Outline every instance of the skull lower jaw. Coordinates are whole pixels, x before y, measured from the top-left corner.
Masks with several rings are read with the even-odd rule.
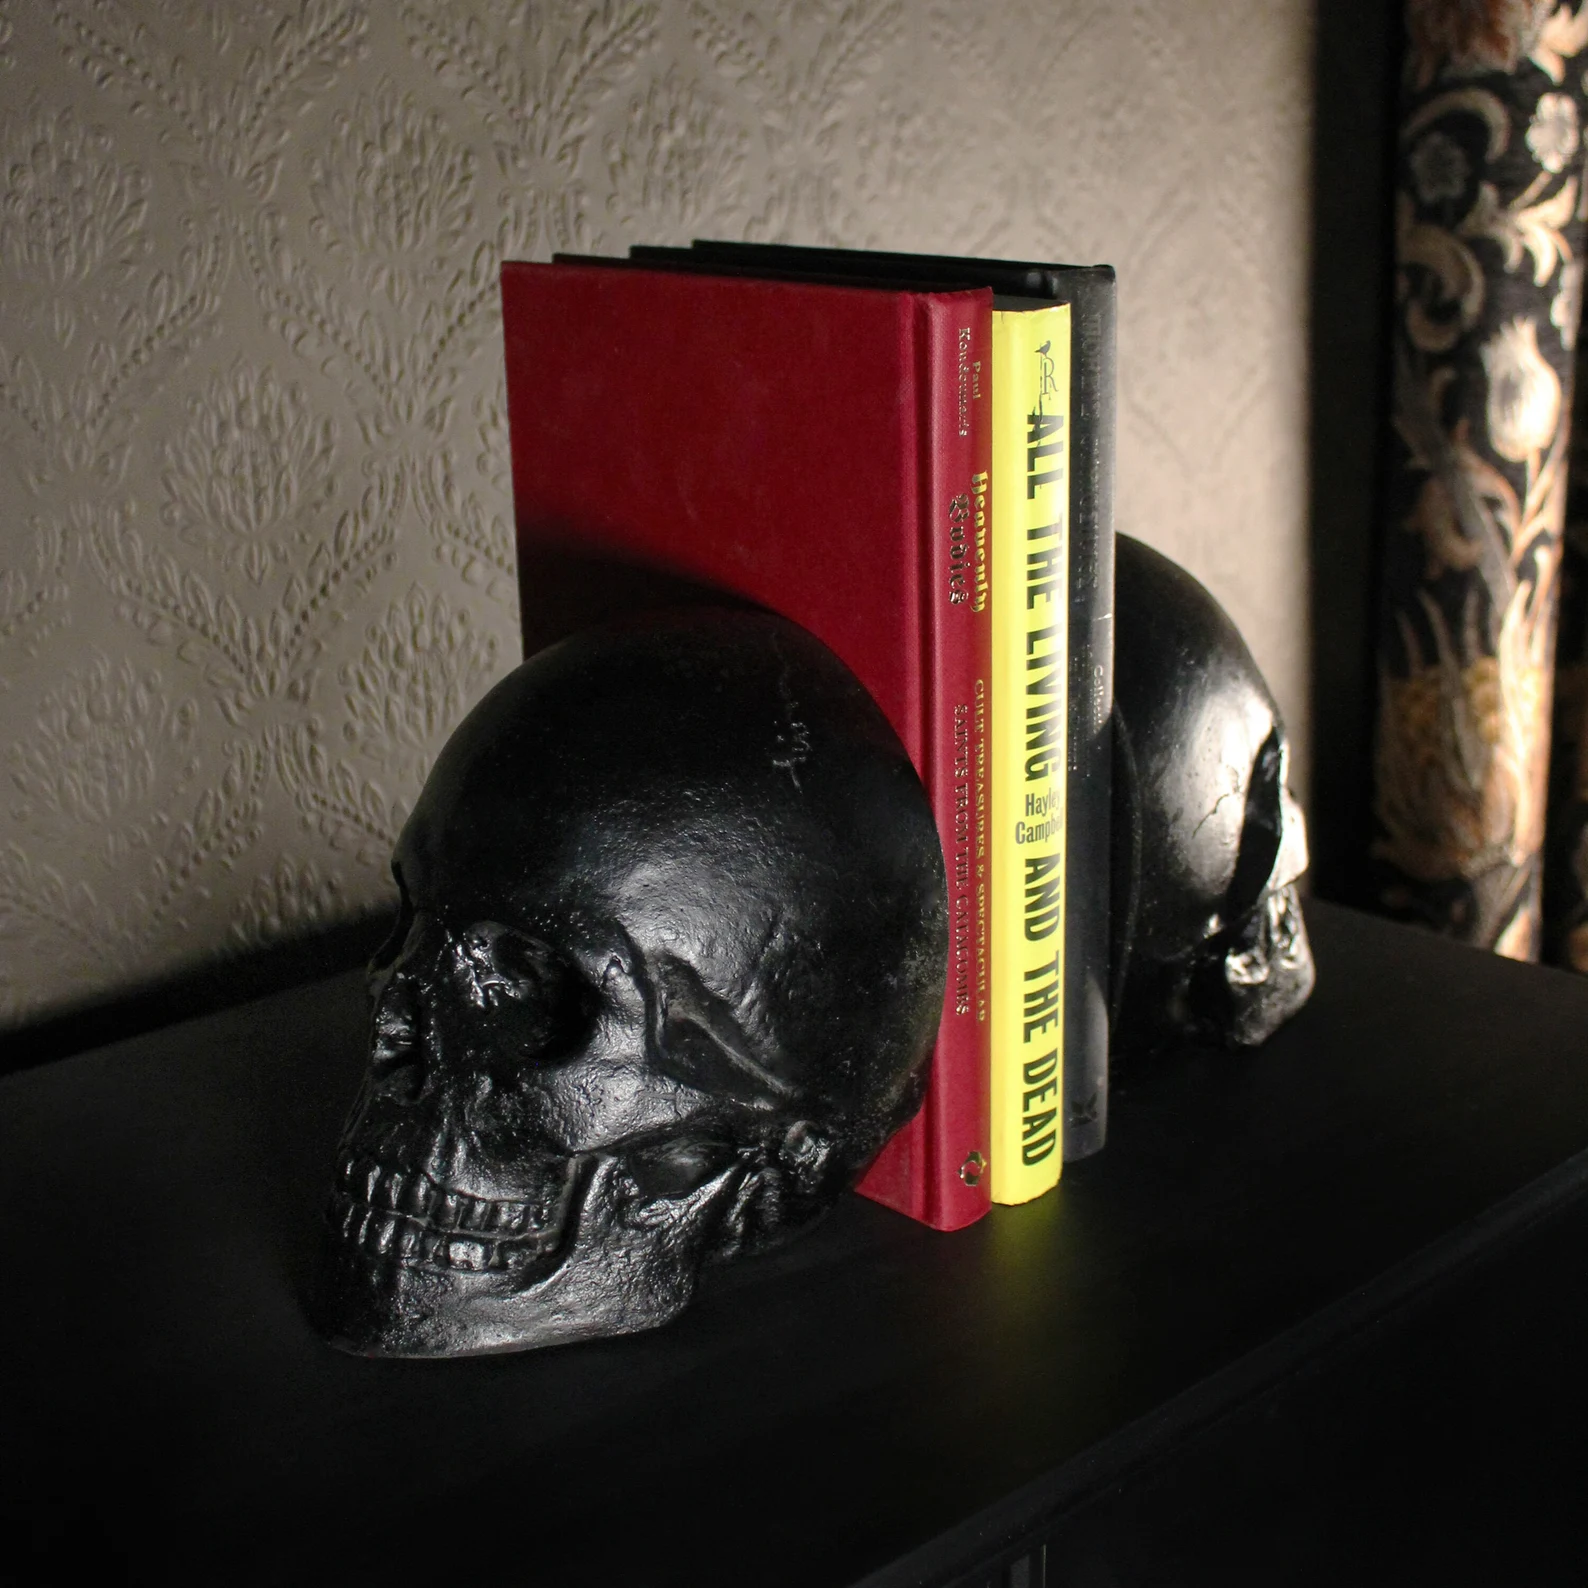
[[[580,1282],[561,1259],[548,1263],[544,1274],[518,1289],[505,1275],[443,1272],[364,1255],[333,1241],[324,1250],[313,1307],[315,1323],[329,1343],[348,1353],[372,1357],[429,1358],[497,1354],[658,1327],[670,1321],[688,1303],[692,1282],[634,1292],[614,1286],[612,1273]]]
[[[505,1253],[497,1269],[472,1248],[464,1265],[453,1262],[450,1246],[426,1259],[370,1247],[368,1219],[336,1223],[337,1199],[311,1303],[314,1324],[330,1344],[355,1355],[408,1358],[455,1357],[507,1352],[659,1328],[688,1306],[720,1216],[743,1182],[743,1169],[735,1165],[683,1196],[647,1200],[634,1195],[621,1158],[602,1154],[572,1160],[555,1227]]]
[[[541,1242],[513,1242],[463,1230],[438,1229],[403,1213],[368,1207],[338,1189],[327,1210],[328,1228],[312,1303],[318,1329],[339,1349],[367,1356],[426,1357],[479,1354],[518,1348],[537,1293],[556,1273],[564,1257],[553,1230]],[[530,1321],[538,1334],[547,1326]]]

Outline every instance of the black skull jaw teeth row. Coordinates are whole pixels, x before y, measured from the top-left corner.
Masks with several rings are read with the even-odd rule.
[[[560,1183],[550,1185],[533,1199],[486,1199],[444,1186],[422,1171],[350,1155],[344,1157],[326,1215],[332,1234],[345,1247],[367,1258],[463,1272],[515,1272],[553,1253],[564,1225],[573,1177],[569,1163]]]

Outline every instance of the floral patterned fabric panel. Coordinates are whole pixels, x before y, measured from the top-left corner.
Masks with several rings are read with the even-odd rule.
[[[1407,0],[1408,41],[1396,197],[1397,290],[1392,379],[1393,453],[1386,488],[1372,861],[1378,898],[1388,911],[1514,958],[1537,958],[1541,944],[1542,862],[1554,651],[1567,482],[1573,359],[1582,292],[1584,51],[1588,46],[1588,4],[1533,0]]]

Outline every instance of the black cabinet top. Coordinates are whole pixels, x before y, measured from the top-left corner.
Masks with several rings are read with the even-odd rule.
[[[653,1335],[459,1363],[368,1362],[335,1354],[310,1334],[300,1310],[339,1127],[363,1063],[362,980],[344,975],[0,1081],[0,1264],[6,1302],[0,1309],[0,1565],[38,1552],[44,1581],[79,1563],[167,1581],[368,1581],[454,1573],[461,1582],[819,1583],[944,1581],[1200,1419],[1325,1348],[1588,1181],[1588,980],[1506,962],[1335,907],[1312,905],[1320,986],[1308,1010],[1256,1055],[1191,1052],[1115,1071],[1110,1147],[1067,1172],[1056,1194],[944,1237],[854,1197],[802,1243],[714,1276],[682,1321]]]

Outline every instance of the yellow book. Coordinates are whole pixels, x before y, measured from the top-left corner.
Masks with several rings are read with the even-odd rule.
[[[992,340],[992,533],[991,842],[991,1192],[994,1203],[1023,1203],[1053,1188],[1062,1164],[1067,714],[1071,306],[1004,308],[995,300]]]

